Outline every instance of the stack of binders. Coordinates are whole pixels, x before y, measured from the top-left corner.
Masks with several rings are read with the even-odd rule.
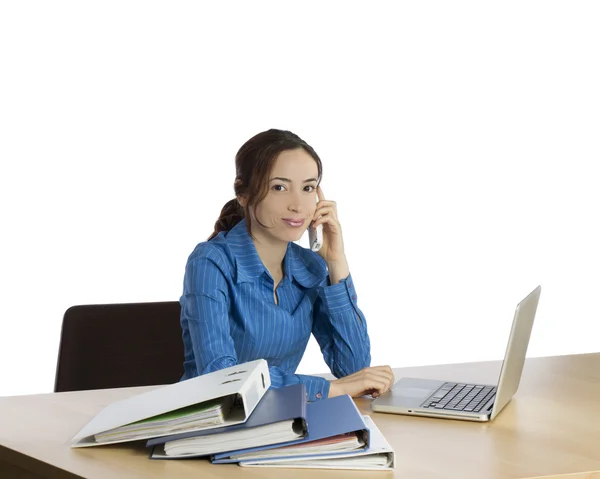
[[[370,417],[361,415],[349,395],[307,403],[305,385],[299,384],[269,390],[270,380],[266,360],[257,360],[156,389],[109,405],[102,411],[73,439],[72,447],[86,447],[145,439],[152,460],[202,458],[215,464],[234,463],[247,467],[325,468],[369,470],[389,470],[395,468],[395,453]]]

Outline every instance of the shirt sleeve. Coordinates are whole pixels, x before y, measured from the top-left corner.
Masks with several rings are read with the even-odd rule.
[[[371,361],[370,350],[370,341],[364,316],[357,304],[357,296],[351,275],[334,285],[328,285],[327,281],[320,289],[316,300],[314,309],[313,334],[319,344],[325,360],[333,375],[338,378],[344,377],[369,366]]]
[[[196,258],[187,263],[184,283],[184,291],[181,299],[182,311],[182,321],[186,322],[197,370],[200,375],[236,365],[238,361],[233,340],[230,333],[229,310],[229,294],[226,276],[218,264],[208,258]],[[309,402],[328,397],[329,383],[325,378],[287,373],[275,366],[269,366],[271,387],[275,388],[300,383],[305,383]]]

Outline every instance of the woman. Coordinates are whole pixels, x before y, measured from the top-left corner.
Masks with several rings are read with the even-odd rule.
[[[389,366],[370,367],[370,344],[365,319],[357,305],[356,294],[347,263],[335,202],[326,200],[319,186],[322,173],[321,159],[308,144],[291,132],[272,129],[255,135],[241,147],[236,156],[235,198],[225,205],[208,241],[198,244],[188,259],[181,302],[181,321],[185,348],[184,379],[260,358],[267,360],[273,388],[303,382],[310,401],[345,394],[356,396],[370,393],[375,397],[390,389],[394,377]],[[312,332],[319,344],[325,360],[336,380],[295,374]],[[306,228],[323,225],[323,245],[317,253],[293,243],[301,238]]]

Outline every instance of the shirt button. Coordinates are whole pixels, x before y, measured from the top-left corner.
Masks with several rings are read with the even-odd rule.
[[[322,392],[321,394],[320,392],[316,394],[316,398],[319,399],[323,398],[322,397]]]
[[[356,301],[356,295],[352,295],[352,300],[355,301]]]
[[[351,288],[352,288],[352,283],[350,280],[348,283],[348,287]]]

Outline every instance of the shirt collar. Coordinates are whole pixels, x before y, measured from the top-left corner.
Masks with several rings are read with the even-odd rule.
[[[252,282],[262,274],[267,271],[258,254],[252,240],[247,232],[246,221],[244,218],[227,233],[226,239],[231,251],[234,255],[236,266],[236,283],[245,282]]]
[[[236,268],[236,275],[235,279],[236,283],[245,282],[253,282],[264,273],[267,271],[258,254],[255,246],[247,231],[246,221],[244,218],[227,233],[226,239],[231,251],[235,258]],[[288,245],[284,261],[284,269],[286,277],[292,278],[303,287],[310,288],[317,286],[320,282],[319,276],[311,271],[311,269],[304,259],[294,250],[301,247],[290,242]]]
[[[289,242],[287,250],[284,264],[286,275],[294,280],[302,286],[306,288],[312,288],[316,286],[320,283],[321,279],[318,275],[314,273],[298,250],[302,247]]]

